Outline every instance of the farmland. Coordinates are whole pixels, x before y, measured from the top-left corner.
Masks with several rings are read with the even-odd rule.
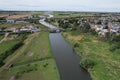
[[[23,14],[25,15],[22,14],[20,15],[12,15],[7,17],[7,19],[17,19],[27,17],[32,15],[29,14]]]

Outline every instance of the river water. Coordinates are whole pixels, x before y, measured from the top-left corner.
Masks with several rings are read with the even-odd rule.
[[[58,71],[59,69],[60,79],[63,80],[92,80],[88,72],[80,67],[79,65],[80,57],[75,54],[77,53],[75,53],[73,48],[72,48],[68,42],[65,41],[67,40],[64,40],[63,36],[59,33],[50,33],[49,37],[50,39],[52,51],[54,57],[57,65]],[[50,28],[54,28],[53,27],[55,28],[55,26],[50,25],[52,24],[47,23],[44,21],[40,21],[40,23]]]

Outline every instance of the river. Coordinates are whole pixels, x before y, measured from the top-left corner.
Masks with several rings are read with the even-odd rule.
[[[49,37],[50,39],[52,51],[54,57],[57,65],[58,71],[59,69],[60,79],[63,80],[92,80],[88,72],[80,67],[79,65],[80,57],[76,55],[76,54],[73,49],[67,41],[66,43],[66,39],[65,41],[63,37],[60,33],[50,33]],[[50,28],[53,28],[53,24],[51,27],[51,24],[47,23],[43,20],[44,21],[40,21],[40,23]]]

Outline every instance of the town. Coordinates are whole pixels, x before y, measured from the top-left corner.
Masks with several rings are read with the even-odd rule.
[[[2,11],[0,14],[0,80],[38,80],[36,79],[43,80],[80,80],[82,77],[82,80],[118,80],[120,77],[120,75],[118,75],[120,71],[120,62],[119,64],[120,58],[119,54],[120,52],[120,13],[88,12],[77,12],[69,11],[65,12],[57,11]]]
[[[111,39],[112,40],[115,35],[119,35],[120,33],[120,14],[118,13],[110,13],[112,14],[108,13],[92,13],[90,14],[94,14],[89,16],[84,16],[70,17],[66,18],[68,17],[62,18],[53,18],[46,20],[47,22],[52,23],[53,23],[53,25],[59,26],[65,29],[70,28],[71,30],[76,28],[80,28],[82,31],[87,30],[84,28],[86,28],[85,26],[89,27],[87,28],[90,29],[96,32],[100,38],[105,39],[107,37],[107,33],[110,33]],[[56,22],[57,24],[57,25],[55,24]],[[64,13],[63,14],[64,16]]]

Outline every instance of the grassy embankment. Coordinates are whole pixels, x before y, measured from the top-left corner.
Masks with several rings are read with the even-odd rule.
[[[5,35],[0,35],[0,40],[2,40],[4,36]]]
[[[16,79],[17,80],[38,80],[36,79],[43,80],[59,80],[59,75],[57,71],[56,65],[54,59],[52,57],[50,45],[49,41],[49,37],[47,32],[42,32],[44,33],[35,33],[31,35],[29,35],[27,39],[24,42],[24,46],[23,46],[19,49],[12,55],[10,56],[5,60],[6,64],[4,67],[10,65],[8,64],[13,64],[13,67],[8,70],[1,72],[1,76],[0,76],[1,78],[0,79],[3,80],[8,80],[12,78]]]
[[[96,65],[91,69],[89,69],[89,71],[93,80],[119,80],[120,78],[120,49],[116,50],[117,51],[111,52],[109,49],[111,44],[109,42],[105,42],[99,41],[97,37],[93,35],[89,34],[81,33],[76,32],[78,31],[73,32],[75,31],[71,32],[64,32],[63,34],[67,41],[68,40],[73,46],[75,43],[79,44],[79,46],[75,48],[75,49],[82,58],[89,58],[96,62]]]

